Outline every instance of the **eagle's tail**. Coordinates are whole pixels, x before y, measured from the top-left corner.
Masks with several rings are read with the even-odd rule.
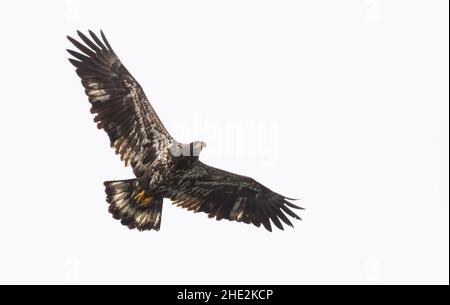
[[[131,229],[137,228],[140,231],[152,229],[158,231],[160,227],[162,209],[163,197],[153,197],[140,188],[138,181],[135,179],[128,179],[130,180],[110,181],[105,181],[104,183],[107,196],[107,201],[109,204],[109,211],[115,219],[120,219],[122,224],[127,226]]]

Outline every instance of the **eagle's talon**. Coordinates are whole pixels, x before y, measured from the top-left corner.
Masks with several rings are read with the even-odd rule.
[[[144,201],[143,199],[142,202],[139,203],[145,206],[149,205],[153,203],[155,199],[155,197],[150,196],[145,198],[144,197]]]
[[[138,203],[145,198],[145,191],[142,191],[140,192],[133,197],[133,199],[137,201]]]
[[[155,198],[151,196],[148,196],[148,198],[145,194],[145,191],[141,191],[133,197],[133,198],[138,204],[147,205],[151,204],[154,200]]]

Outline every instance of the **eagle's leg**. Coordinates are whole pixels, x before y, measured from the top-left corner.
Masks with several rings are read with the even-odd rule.
[[[141,191],[133,197],[134,201],[135,199],[137,203],[143,206],[147,206],[152,204],[155,200],[155,197],[149,196],[146,195],[145,191]]]

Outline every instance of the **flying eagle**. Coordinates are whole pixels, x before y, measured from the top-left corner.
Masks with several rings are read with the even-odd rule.
[[[91,113],[95,114],[94,121],[99,129],[104,129],[109,137],[111,146],[125,163],[131,165],[135,178],[131,179],[104,182],[110,213],[124,225],[131,229],[146,230],[159,230],[161,221],[163,198],[168,198],[176,205],[195,212],[206,212],[210,218],[223,219],[251,224],[258,227],[262,224],[267,230],[272,231],[271,222],[283,231],[282,222],[293,226],[287,215],[297,219],[301,219],[290,208],[303,209],[287,200],[294,200],[275,193],[251,178],[224,171],[207,165],[199,161],[199,154],[206,144],[200,141],[183,144],[173,139],[161,122],[138,83],[121,62],[111,47],[101,30],[101,41],[96,34],[89,30],[90,38],[77,30],[79,37],[84,44],[68,36],[69,41],[81,52],[66,50],[75,58],[68,58],[74,66],[91,104]]]

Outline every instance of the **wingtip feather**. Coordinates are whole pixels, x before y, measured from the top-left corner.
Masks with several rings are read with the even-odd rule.
[[[292,208],[300,210],[304,210],[304,208],[294,204],[288,201],[284,200],[283,203],[288,206]]]

